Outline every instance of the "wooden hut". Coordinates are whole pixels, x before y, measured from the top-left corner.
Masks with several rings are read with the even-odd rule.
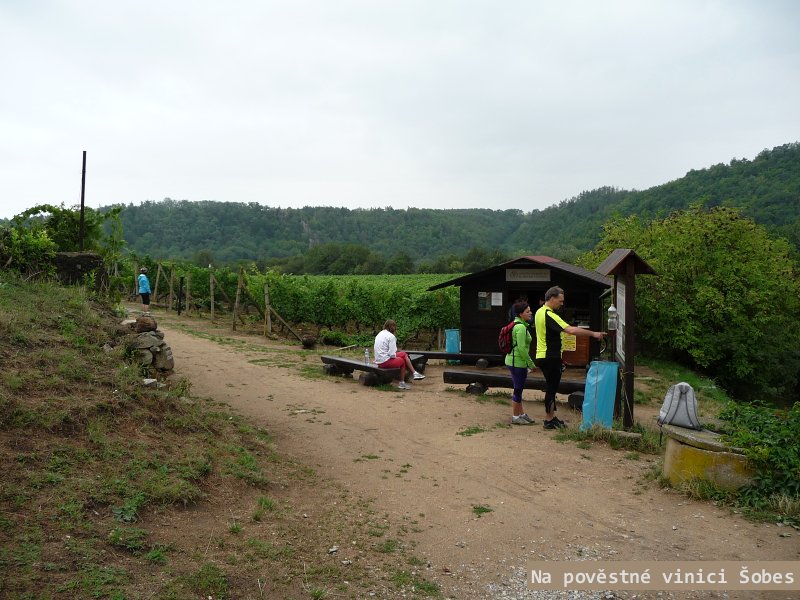
[[[431,287],[429,291],[453,285],[460,287],[461,352],[498,354],[497,341],[499,330],[509,319],[510,306],[519,298],[524,298],[535,312],[543,301],[546,290],[553,286],[559,286],[565,290],[565,305],[559,313],[569,324],[601,331],[604,327],[604,316],[601,297],[612,285],[612,280],[601,274],[546,256],[523,256],[475,273],[456,278]],[[566,347],[574,344],[574,350],[564,352],[564,361],[570,366],[582,366],[598,355],[600,348],[595,340],[582,336],[567,342]],[[532,354],[535,353],[535,342],[532,346]]]

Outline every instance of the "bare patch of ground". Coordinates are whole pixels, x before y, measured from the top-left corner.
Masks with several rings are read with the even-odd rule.
[[[326,483],[321,490],[306,499],[297,535],[321,512],[332,518],[333,501],[367,502],[362,525],[393,532],[378,539],[395,539],[419,558],[426,578],[439,584],[445,596],[456,598],[502,597],[503,587],[512,588],[521,569],[531,560],[800,560],[800,535],[780,536],[786,530],[773,524],[753,523],[712,503],[694,501],[657,485],[648,475],[658,469],[658,457],[615,450],[599,443],[588,447],[554,441],[554,432],[542,430],[543,407],[540,392],[526,392],[526,410],[537,422],[534,426],[509,426],[509,395],[470,396],[442,383],[444,365],[429,363],[425,381],[415,382],[409,392],[362,387],[355,379],[323,377],[318,353],[302,351],[298,344],[231,332],[229,326],[172,314],[155,315],[175,356],[176,373],[191,380],[193,394],[221,401],[272,435],[278,451],[315,470]],[[229,506],[209,506],[191,517],[191,526],[212,542],[227,511],[234,520],[250,509],[231,497]],[[705,592],[672,597],[778,598],[787,596],[777,592]],[[658,405],[635,406],[636,421],[653,425]],[[576,425],[581,416],[560,405],[560,417]],[[364,541],[343,539],[330,541],[340,548],[357,547]],[[180,531],[184,517],[177,515],[164,525]],[[650,374],[637,372],[639,387],[651,385]],[[636,594],[640,598],[670,596],[654,592]],[[342,568],[342,581],[348,578],[347,568]]]

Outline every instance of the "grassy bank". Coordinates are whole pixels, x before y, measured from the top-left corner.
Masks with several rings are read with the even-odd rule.
[[[404,592],[411,596],[437,596],[439,588],[423,578],[404,524],[389,524],[372,510],[369,502],[318,477],[312,470],[281,455],[266,431],[237,417],[212,400],[191,397],[188,381],[172,381],[163,389],[143,388],[141,370],[128,362],[125,332],[119,326],[120,316],[77,289],[23,281],[5,272],[0,277],[0,455],[4,468],[0,473],[0,597],[17,599],[74,598],[259,598],[390,597]],[[384,524],[382,540],[370,534],[376,521]]]

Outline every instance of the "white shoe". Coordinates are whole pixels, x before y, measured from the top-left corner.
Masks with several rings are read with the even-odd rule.
[[[421,373],[417,372],[414,372],[413,377],[414,380],[420,380],[425,379],[425,375]]]
[[[408,390],[412,389],[410,385],[403,381],[402,381],[397,385],[398,389],[404,390]]]

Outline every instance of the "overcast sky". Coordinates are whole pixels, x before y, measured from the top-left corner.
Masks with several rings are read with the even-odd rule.
[[[80,202],[82,150],[87,150],[86,205],[92,207],[165,198],[249,202],[285,207],[315,206],[541,209],[601,185],[641,190],[733,158],[754,158],[762,149],[800,140],[800,2],[771,0],[735,1],[341,0],[229,1],[149,0],[0,0],[0,217],[7,218],[39,203],[74,205]]]

